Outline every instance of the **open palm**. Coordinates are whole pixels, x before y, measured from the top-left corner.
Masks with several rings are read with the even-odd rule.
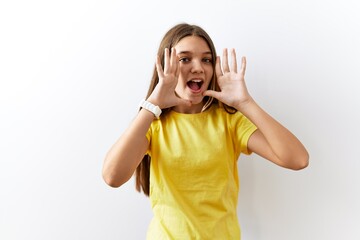
[[[177,57],[175,48],[172,48],[170,53],[170,50],[166,48],[164,55],[164,68],[162,67],[160,59],[158,55],[156,62],[156,67],[159,78],[159,82],[152,93],[149,97],[148,100],[154,104],[158,105],[162,109],[167,108],[178,105],[191,105],[190,101],[186,100],[180,98],[176,95],[175,90],[178,80],[179,74],[179,65]]]
[[[220,57],[217,57],[215,70],[216,72],[218,84],[220,88],[220,91],[207,90],[203,95],[214,97],[220,101],[239,110],[241,107],[243,105],[251,99],[246,87],[244,78],[245,74],[246,66],[246,58],[242,56],[241,66],[239,72],[237,68],[236,54],[234,49],[231,50],[231,67],[229,67],[228,56],[228,52],[225,48],[223,52],[222,69],[221,66],[221,62]]]

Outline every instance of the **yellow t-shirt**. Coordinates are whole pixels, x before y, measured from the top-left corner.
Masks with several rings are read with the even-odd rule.
[[[195,114],[183,114],[172,111],[153,122],[146,136],[150,143],[147,153],[151,156],[150,179],[150,200],[154,215],[149,227],[147,235],[147,240],[164,240],[173,239],[190,240],[194,239],[201,240],[214,239],[229,240],[240,239],[240,230],[237,215],[237,206],[239,186],[237,163],[240,153],[250,154],[247,148],[247,143],[250,136],[257,128],[248,119],[239,112],[230,114],[214,103],[211,108],[201,113]]]

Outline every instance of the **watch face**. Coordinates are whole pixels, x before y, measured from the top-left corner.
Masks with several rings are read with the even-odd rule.
[[[155,108],[155,114],[158,118],[159,117],[162,111],[161,110],[158,106]]]

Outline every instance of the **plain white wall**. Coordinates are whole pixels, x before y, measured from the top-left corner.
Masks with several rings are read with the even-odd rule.
[[[239,159],[241,186],[239,201],[239,216],[244,240],[311,240],[360,239],[360,193],[359,132],[360,28],[359,5],[357,1],[296,0],[192,1],[42,1],[1,1],[0,7],[0,240],[53,240],[144,239],[147,227],[152,215],[148,199],[135,191],[133,179],[117,190],[106,186],[101,177],[102,162],[107,151],[136,115],[138,102],[145,96],[151,75],[157,47],[163,34],[173,25],[182,22],[199,24],[211,35],[219,52],[225,47],[235,47],[239,55],[246,55],[248,60],[246,79],[249,91],[262,107],[295,133],[307,147],[311,156],[309,168],[299,172],[282,169],[254,155]]]

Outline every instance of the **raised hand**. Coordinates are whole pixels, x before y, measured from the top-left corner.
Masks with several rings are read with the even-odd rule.
[[[218,84],[221,90],[219,91],[208,90],[204,92],[204,95],[213,97],[226,104],[235,108],[240,111],[244,106],[248,102],[252,99],[248,92],[246,87],[244,78],[246,69],[246,58],[242,56],[241,66],[239,72],[238,70],[235,50],[233,48],[231,51],[231,67],[229,67],[228,56],[228,50],[224,48],[223,54],[222,69],[221,66],[221,62],[220,57],[217,57],[215,70],[216,72]]]
[[[191,102],[187,100],[181,98],[176,95],[175,90],[178,81],[179,73],[179,63],[176,54],[175,48],[171,48],[171,53],[168,48],[165,48],[164,61],[164,69],[162,68],[161,61],[159,56],[157,56],[156,63],[156,67],[159,78],[159,82],[150,96],[149,95],[148,101],[158,106],[162,109],[171,107],[179,105],[186,105],[190,106]]]

